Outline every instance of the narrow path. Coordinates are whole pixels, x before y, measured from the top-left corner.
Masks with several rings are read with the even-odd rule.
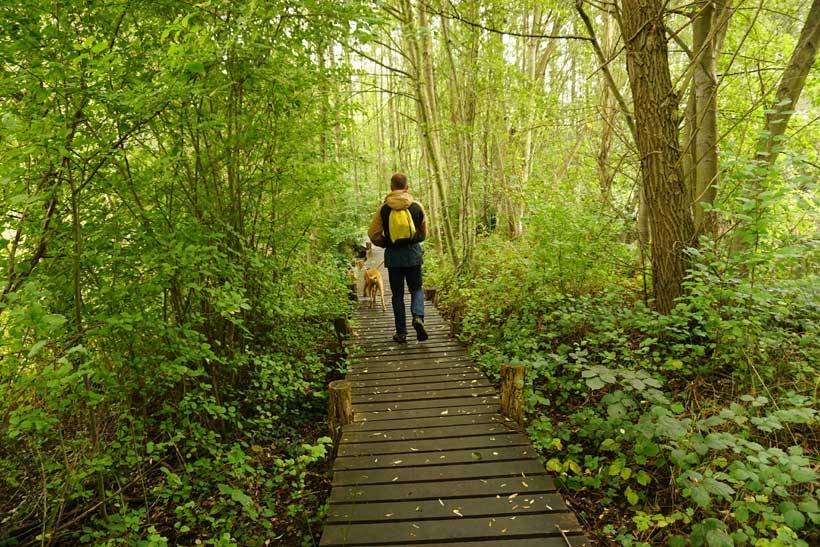
[[[387,311],[369,308],[369,300],[360,298],[354,317],[356,344],[361,351],[353,360],[346,378],[353,383],[354,422],[344,428],[334,468],[330,505],[320,544],[324,546],[378,546],[385,545],[503,547],[578,547],[589,544],[526,437],[499,415],[499,394],[468,357],[464,347],[448,336],[448,326],[429,301],[425,303],[429,340],[419,344],[411,327],[406,347],[391,342],[394,330],[389,288],[385,286]],[[375,266],[384,258],[376,247],[368,265]],[[405,297],[409,316],[409,295]]]

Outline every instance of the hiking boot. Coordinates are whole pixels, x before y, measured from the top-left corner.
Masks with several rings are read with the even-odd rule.
[[[401,334],[397,333],[393,335],[392,339],[393,341],[401,344],[405,344],[407,342],[407,338],[406,334]]]
[[[412,323],[413,327],[416,331],[418,341],[424,341],[429,338],[428,334],[425,329],[423,319],[419,317],[415,317]]]

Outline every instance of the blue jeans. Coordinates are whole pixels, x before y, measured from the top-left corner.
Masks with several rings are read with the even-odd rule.
[[[406,320],[404,300],[404,284],[406,280],[411,297],[411,312],[413,317],[424,318],[424,295],[422,287],[422,265],[407,267],[388,267],[389,281],[392,294],[392,305],[395,319],[396,333],[401,334],[407,334]]]

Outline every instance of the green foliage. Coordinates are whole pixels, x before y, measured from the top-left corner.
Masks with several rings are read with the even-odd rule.
[[[441,300],[452,309],[465,306],[459,330],[491,377],[503,362],[518,362],[527,365],[527,404],[532,418],[527,432],[543,453],[548,469],[558,474],[564,486],[630,517],[622,518],[604,509],[604,534],[626,545],[648,544],[693,545],[808,545],[816,538],[815,447],[810,443],[818,422],[814,391],[818,370],[818,310],[814,292],[817,280],[804,266],[817,260],[811,247],[798,242],[786,249],[773,232],[755,251],[756,276],[747,276],[750,257],[720,257],[706,245],[694,254],[686,295],[670,315],[653,314],[626,283],[599,290],[609,275],[629,276],[630,268],[605,274],[590,266],[571,269],[573,280],[562,279],[554,268],[563,239],[569,238],[567,263],[602,254],[615,255],[618,243],[593,241],[574,239],[570,228],[563,233],[550,232],[551,252],[532,235],[524,241],[505,242],[492,238],[478,244],[475,264],[458,274],[441,269],[433,274],[441,280]],[[535,266],[530,258],[542,249],[552,254],[553,266]],[[638,541],[651,536],[650,544]]]
[[[329,439],[321,436],[325,386],[338,372],[339,351],[332,320],[348,312],[344,255],[325,252],[360,229],[361,208],[340,188],[343,168],[328,157],[333,141],[349,129],[349,109],[330,106],[329,96],[339,90],[349,67],[316,62],[355,24],[364,35],[373,20],[368,2],[213,2],[113,3],[16,1],[3,3],[0,82],[0,247],[4,261],[0,301],[0,544],[46,543],[116,545],[260,545],[273,536],[288,544],[312,541],[326,483],[321,466]]]

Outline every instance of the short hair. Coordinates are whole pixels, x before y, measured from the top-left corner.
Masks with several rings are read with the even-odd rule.
[[[408,186],[407,175],[400,173],[394,173],[391,178],[391,190],[399,190],[406,189]]]

